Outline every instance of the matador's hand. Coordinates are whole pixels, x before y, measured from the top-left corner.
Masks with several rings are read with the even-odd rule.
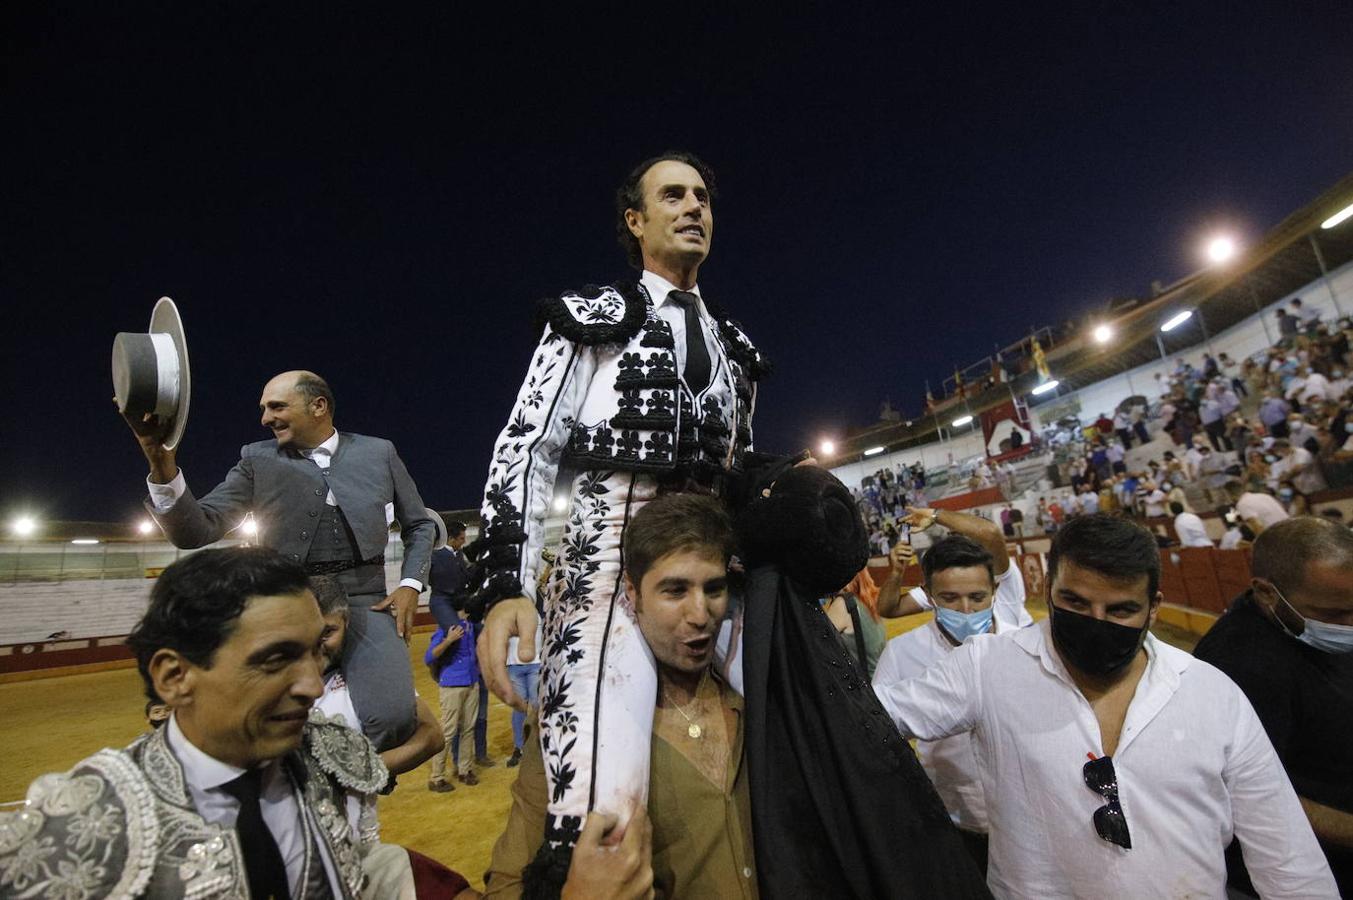
[[[503,600],[495,604],[486,616],[476,646],[481,674],[487,687],[506,704],[522,712],[528,712],[526,701],[515,691],[507,670],[509,638],[519,637],[518,658],[524,663],[533,661],[536,657],[535,637],[538,618],[534,603],[524,595]]]

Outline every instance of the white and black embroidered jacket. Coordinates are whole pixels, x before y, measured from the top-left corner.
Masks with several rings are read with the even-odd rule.
[[[482,509],[481,562],[485,569],[483,597],[489,600],[524,593],[533,598],[544,524],[561,462],[576,470],[629,471],[716,487],[723,476],[739,474],[752,442],[751,420],[758,381],[770,368],[738,325],[703,300],[716,324],[717,349],[709,386],[694,395],[681,379],[671,330],[640,283],[590,287],[541,302],[537,311],[543,332],[509,420],[496,443]]]

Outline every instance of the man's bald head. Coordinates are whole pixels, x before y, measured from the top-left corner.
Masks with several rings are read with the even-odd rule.
[[[277,374],[265,386],[260,400],[261,424],[273,431],[279,446],[303,450],[311,449],[323,443],[333,433],[334,397],[326,381],[317,374],[306,370],[295,370]]]
[[[1255,541],[1252,551],[1252,576],[1272,583],[1285,593],[1298,590],[1304,585],[1311,563],[1319,563],[1328,567],[1353,569],[1353,531],[1326,519],[1312,516],[1298,516],[1281,521],[1264,530]]]

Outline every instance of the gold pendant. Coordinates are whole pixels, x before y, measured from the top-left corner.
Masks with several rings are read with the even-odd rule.
[[[698,724],[692,723],[688,727],[688,736],[693,739],[699,739],[702,735],[702,729]]]

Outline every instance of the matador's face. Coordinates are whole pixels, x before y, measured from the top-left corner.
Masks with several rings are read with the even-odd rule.
[[[652,260],[662,264],[661,268],[678,269],[701,263],[707,256],[712,243],[713,217],[709,191],[697,170],[687,164],[672,160],[664,160],[654,165],[644,174],[640,185],[643,198],[643,209],[627,212],[627,223],[639,242],[646,265]]]

